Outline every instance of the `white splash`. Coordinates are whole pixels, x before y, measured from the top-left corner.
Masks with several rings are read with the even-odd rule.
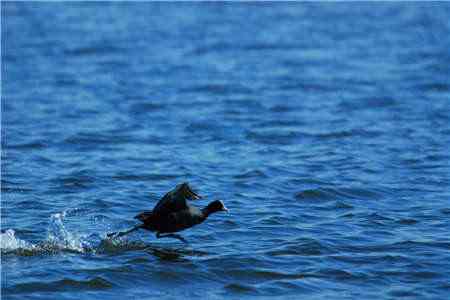
[[[20,239],[15,236],[15,231],[12,229],[7,229],[6,231],[0,234],[0,248],[2,251],[8,251],[20,249],[24,249],[31,250],[35,248],[36,246],[30,243]]]
[[[75,233],[72,233],[66,229],[63,221],[67,214],[67,211],[60,213],[52,214],[50,218],[50,223],[47,232],[47,241],[54,247],[58,249],[65,250],[69,250],[83,253],[87,251],[92,249],[88,241],[86,240],[84,235],[79,235]]]
[[[69,230],[66,218],[70,218],[79,214],[81,209],[69,209],[61,212],[50,215],[49,224],[47,230],[47,234],[44,240],[34,244],[21,239],[15,236],[16,232],[12,229],[7,229],[0,234],[0,248],[2,254],[14,252],[19,255],[33,255],[33,253],[46,253],[75,252],[89,254],[93,254],[104,251],[115,251],[115,249],[120,249],[130,247],[126,239],[121,239],[111,240],[106,237],[106,232],[100,234],[96,232],[90,234],[86,232],[82,233],[78,232],[79,227],[74,230]]]
[[[45,240],[36,244],[36,245],[21,239],[15,236],[16,232],[12,229],[8,229],[0,234],[0,248],[2,253],[7,253],[12,252],[21,253],[24,251],[50,252],[69,251],[73,251],[81,253],[91,252],[95,252],[95,247],[92,246],[95,236],[91,235],[91,236],[82,235],[68,231],[65,226],[64,219],[70,211],[65,211],[63,212],[54,214],[50,216],[49,225],[47,231],[47,236]]]

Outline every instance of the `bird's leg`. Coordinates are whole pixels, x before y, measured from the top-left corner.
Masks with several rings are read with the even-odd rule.
[[[187,240],[185,239],[181,236],[177,234],[168,234],[162,235],[158,232],[157,231],[156,237],[159,238],[164,238],[169,237],[177,239],[185,243],[187,243]]]
[[[115,238],[123,236],[128,234],[141,228],[143,228],[142,225],[138,225],[130,229],[125,231],[119,232],[108,233],[107,236],[109,238]]]

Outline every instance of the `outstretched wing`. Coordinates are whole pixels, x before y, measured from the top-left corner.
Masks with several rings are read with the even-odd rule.
[[[164,215],[182,210],[187,208],[187,200],[194,200],[202,198],[193,191],[187,183],[183,183],[178,185],[172,190],[167,193],[157,204],[153,210],[153,214]]]

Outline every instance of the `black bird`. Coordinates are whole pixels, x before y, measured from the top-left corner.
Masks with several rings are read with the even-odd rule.
[[[127,231],[110,233],[107,237],[119,237],[127,234],[139,229],[143,229],[156,232],[156,238],[169,237],[176,238],[186,242],[181,236],[172,233],[180,231],[194,226],[201,223],[207,219],[210,214],[220,211],[228,211],[221,200],[215,200],[202,209],[196,207],[188,204],[187,200],[196,200],[202,198],[193,191],[187,183],[182,183],[166,194],[156,205],[152,211],[145,211],[133,217],[143,222]],[[164,233],[168,234],[162,235]]]

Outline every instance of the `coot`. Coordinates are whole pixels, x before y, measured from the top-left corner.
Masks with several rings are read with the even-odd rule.
[[[202,209],[196,207],[189,204],[186,200],[196,200],[202,198],[193,191],[187,183],[183,183],[178,185],[172,190],[167,193],[156,205],[152,211],[144,211],[134,217],[142,222],[142,223],[126,231],[110,233],[107,237],[117,237],[125,235],[139,229],[143,229],[156,232],[156,238],[171,237],[185,241],[182,237],[173,233],[187,229],[201,223],[207,219],[210,214],[221,211],[228,211],[221,200],[215,200]]]

